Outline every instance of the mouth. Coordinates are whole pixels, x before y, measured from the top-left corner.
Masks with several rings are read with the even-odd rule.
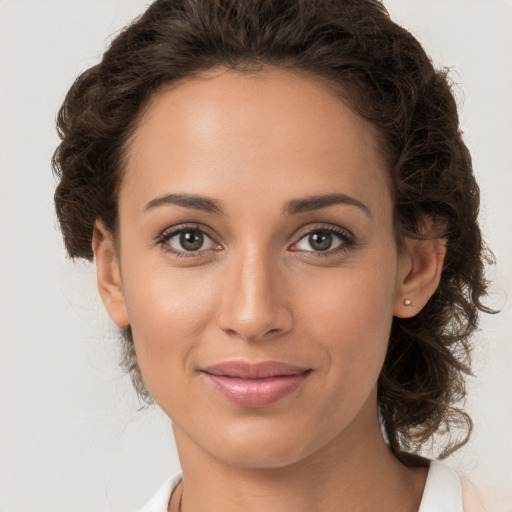
[[[229,401],[237,405],[244,407],[256,408],[268,406],[287,396],[300,386],[309,375],[312,369],[297,366],[275,361],[266,361],[258,363],[248,363],[244,361],[230,361],[207,367],[201,372],[213,389]]]

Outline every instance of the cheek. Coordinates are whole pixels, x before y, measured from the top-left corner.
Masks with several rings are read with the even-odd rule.
[[[180,378],[191,374],[189,366],[195,361],[189,356],[197,348],[210,319],[214,306],[218,299],[215,294],[218,288],[210,272],[201,272],[201,267],[182,269],[172,268],[160,262],[150,261],[145,265],[142,259],[133,255],[126,263],[123,275],[125,283],[125,297],[139,365],[147,387],[157,402],[160,387],[167,388],[171,382],[173,386],[180,386]]]
[[[330,275],[326,273],[321,279],[317,278],[300,295],[305,298],[302,307],[303,328],[309,333],[310,338],[316,340],[324,354],[329,372],[329,378],[333,381],[342,382],[343,387],[366,393],[374,385],[383,363],[387,348],[392,320],[395,276],[388,270],[392,268],[393,261],[382,265],[360,265],[338,269]],[[380,271],[379,268],[386,268],[387,272]]]

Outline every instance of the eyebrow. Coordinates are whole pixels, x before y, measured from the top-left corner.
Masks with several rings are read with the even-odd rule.
[[[370,217],[372,216],[369,208],[361,201],[345,194],[337,193],[321,195],[316,195],[298,199],[290,200],[285,206],[282,213],[292,214],[296,214],[308,211],[324,208],[332,205],[339,204],[354,206],[359,208]]]
[[[222,215],[224,215],[224,212],[219,202],[213,199],[203,196],[191,194],[165,194],[167,195],[160,196],[148,202],[144,208],[145,211],[155,208],[162,205],[173,204],[189,208],[201,210]]]
[[[370,217],[372,217],[370,209],[361,201],[345,194],[337,193],[332,194],[316,195],[291,200],[286,203],[283,209],[282,213],[291,215],[324,208],[332,205],[339,204],[354,206],[359,208]],[[204,211],[221,215],[225,215],[225,211],[217,200],[204,196],[193,194],[179,194],[173,193],[160,196],[148,202],[144,208],[147,211],[162,205],[171,204]]]

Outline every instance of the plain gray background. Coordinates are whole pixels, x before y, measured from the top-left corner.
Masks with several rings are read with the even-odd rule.
[[[137,0],[0,0],[0,512],[128,511],[138,509],[179,466],[168,420],[158,408],[141,412],[128,378],[119,371],[117,334],[104,311],[96,291],[93,265],[67,262],[52,205],[54,183],[49,162],[58,141],[54,127],[55,114],[76,75],[99,60],[111,35],[143,10],[148,1]],[[482,226],[499,262],[491,274],[495,282],[491,304],[503,308],[499,315],[483,318],[482,331],[476,338],[475,371],[477,378],[470,381],[468,407],[476,424],[472,441],[448,462],[496,497],[500,511],[512,511],[512,361],[510,293],[512,289],[512,155],[510,150],[512,139],[512,2],[508,0],[384,0],[394,19],[416,35],[437,64],[451,67],[466,141],[471,150],[482,191]]]

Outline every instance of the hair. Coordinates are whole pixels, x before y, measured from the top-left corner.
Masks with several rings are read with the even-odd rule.
[[[472,169],[472,161],[459,127],[457,108],[446,69],[436,69],[418,41],[406,30],[392,21],[384,6],[375,0],[158,0],[114,38],[101,61],[81,74],[73,83],[58,114],[57,127],[61,140],[51,163],[59,181],[55,194],[55,207],[69,257],[94,260],[91,244],[95,219],[101,219],[117,241],[118,233],[117,195],[123,175],[123,156],[149,98],[164,87],[219,66],[245,74],[272,67],[311,75],[334,87],[353,110],[375,126],[380,146],[387,157],[394,200],[394,224],[399,249],[405,237],[446,239],[447,252],[440,284],[426,306],[413,318],[393,318],[387,355],[378,380],[378,403],[381,425],[392,450],[401,461],[410,466],[427,464],[419,452],[440,433],[444,441],[439,457],[443,458],[464,444],[470,436],[473,421],[461,407],[465,394],[465,376],[471,375],[470,354],[480,311],[494,312],[482,303],[488,284],[484,274],[485,264],[493,261],[492,253],[485,247],[478,224],[479,190]],[[123,348],[121,366],[129,373],[137,393],[149,405],[152,401],[139,370],[130,326],[122,331]]]

